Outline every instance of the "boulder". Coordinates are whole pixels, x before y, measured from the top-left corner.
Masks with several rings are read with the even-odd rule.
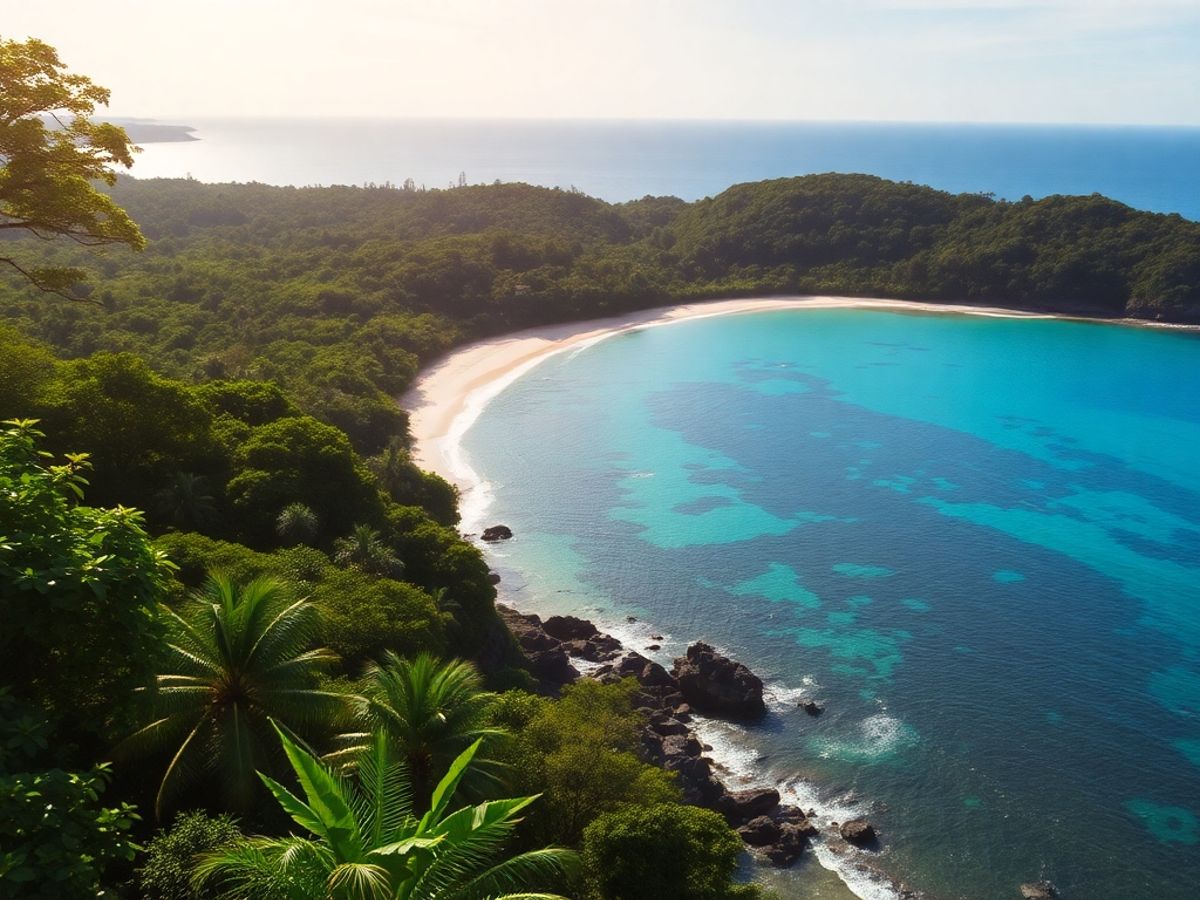
[[[498,585],[501,581],[501,576],[497,572],[493,571],[489,571],[488,576],[487,576],[489,584],[494,585]]]
[[[849,843],[859,847],[869,846],[877,842],[877,835],[874,828],[866,819],[858,818],[841,824],[839,830],[840,836]]]
[[[744,842],[752,846],[762,847],[776,843],[781,838],[781,826],[769,817],[762,815],[752,819],[736,830]]]
[[[586,640],[596,636],[600,633],[592,622],[572,616],[551,616],[543,622],[543,629],[550,635],[563,641]]]
[[[664,736],[677,735],[687,735],[689,732],[687,726],[674,718],[669,717],[664,719],[656,721],[652,721],[650,726],[652,730],[659,734]]]
[[[1059,895],[1056,888],[1051,882],[1043,880],[1038,882],[1021,884],[1020,889],[1022,900],[1057,900]]]
[[[799,708],[811,716],[818,716],[824,711],[823,707],[811,699],[805,699],[799,702]]]
[[[780,797],[778,791],[772,788],[762,788],[726,793],[719,802],[717,809],[731,825],[737,825],[771,812],[779,803]]]
[[[720,654],[707,644],[699,642],[688,647],[687,655],[676,659],[672,672],[686,701],[697,710],[740,719],[758,718],[765,714],[762,682],[747,667]]]
[[[507,525],[499,524],[487,528],[481,533],[481,540],[488,542],[494,542],[513,538],[513,532]]]
[[[765,853],[772,864],[778,867],[789,867],[800,857],[807,846],[810,835],[816,831],[809,826],[811,832],[798,825],[791,823],[781,823],[779,827],[779,837],[770,845],[765,848]]]

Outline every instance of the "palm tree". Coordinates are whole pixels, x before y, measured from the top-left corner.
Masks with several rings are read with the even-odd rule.
[[[283,541],[290,546],[313,543],[320,531],[320,524],[316,513],[308,506],[299,502],[293,502],[283,508],[276,520],[276,532]]]
[[[378,531],[367,525],[359,524],[354,527],[348,536],[337,539],[334,543],[334,560],[341,565],[351,565],[369,573],[389,577],[398,577],[403,573],[404,565],[383,541]]]
[[[508,735],[504,730],[487,725],[487,713],[496,696],[483,690],[480,674],[471,663],[461,660],[444,661],[426,652],[408,661],[388,650],[381,663],[368,669],[354,702],[359,705],[359,718],[368,728],[363,732],[341,735],[338,741],[342,748],[327,759],[350,762],[369,747],[373,732],[383,733],[408,769],[418,806],[429,795],[441,774],[465,748],[480,741],[495,743]],[[474,764],[463,788],[475,797],[501,785],[501,763],[483,758]]]
[[[263,577],[241,586],[219,572],[177,612],[167,607],[160,608],[166,630],[164,674],[158,675],[152,697],[153,719],[116,748],[119,755],[166,748],[173,754],[160,783],[155,806],[159,819],[178,790],[209,775],[222,785],[221,801],[227,810],[248,811],[257,789],[256,770],[280,761],[270,719],[276,719],[299,732],[327,729],[346,719],[347,697],[313,688],[318,675],[338,660],[332,650],[309,649],[317,624],[317,609],[304,599],[293,600],[278,580]]]
[[[514,891],[556,879],[575,867],[576,857],[569,849],[549,848],[502,858],[503,845],[520,819],[517,815],[537,797],[505,799],[455,809],[455,792],[479,748],[479,741],[469,746],[453,762],[429,798],[428,811],[418,817],[412,810],[413,787],[404,763],[393,754],[390,741],[381,733],[374,736],[358,767],[357,784],[336,775],[279,731],[279,738],[304,793],[304,800],[267,776],[260,776],[283,810],[311,837],[254,837],[203,856],[195,874],[197,886],[213,886],[218,896],[246,900],[474,900],[485,897],[497,900],[561,900],[557,895]]]
[[[186,472],[174,472],[169,484],[155,495],[157,512],[173,526],[180,529],[202,530],[215,523],[218,517],[214,498],[204,476]]]

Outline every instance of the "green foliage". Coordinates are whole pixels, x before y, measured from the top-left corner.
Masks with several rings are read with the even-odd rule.
[[[402,655],[413,655],[423,650],[440,653],[447,649],[446,619],[431,596],[414,585],[327,566],[309,588],[309,597],[320,610],[322,640],[342,657],[345,671],[355,673],[369,660],[379,659],[387,650]]]
[[[6,687],[0,687],[0,896],[39,899],[101,897],[106,874],[133,858],[135,847],[127,833],[138,817],[133,806],[124,802],[105,807],[99,799],[109,781],[109,767],[101,765],[84,772],[44,769],[49,758],[63,756],[61,747],[51,744],[51,728],[37,708],[19,703]]]
[[[367,730],[341,736],[342,748],[333,758],[353,761],[369,750],[374,734],[382,735],[407,769],[416,800],[417,812],[426,812],[422,804],[447,768],[465,749],[473,745],[483,748],[475,753],[473,765],[465,777],[463,788],[469,796],[478,797],[500,786],[502,768],[494,758],[494,751],[506,733],[488,724],[488,713],[495,696],[482,690],[482,680],[473,665],[461,660],[444,661],[424,652],[409,660],[387,652],[380,664],[371,667],[359,685],[358,720]]]
[[[303,503],[293,502],[283,508],[276,520],[276,532],[282,542],[286,545],[309,544],[314,543],[320,531],[320,522],[314,511]]]
[[[135,224],[110,196],[96,188],[96,181],[111,185],[116,181],[112,165],[132,166],[134,149],[126,133],[118,126],[89,120],[98,105],[107,105],[110,93],[85,77],[68,73],[53,47],[33,38],[23,41],[0,39],[0,229],[25,231],[40,238],[66,236],[83,245],[121,243],[140,250],[146,242]],[[69,290],[85,276],[80,268],[66,266],[28,267],[14,259],[0,256],[0,263],[8,264],[39,289],[73,299]]]
[[[227,414],[250,426],[260,426],[279,419],[298,416],[301,412],[276,383],[246,380],[223,381],[219,380],[198,385],[195,389],[195,395],[210,406],[215,414]]]
[[[106,896],[102,883],[107,869],[133,860],[136,848],[128,833],[138,818],[134,806],[123,802],[109,808],[100,801],[110,776],[108,766],[99,765],[86,773],[58,770],[10,773],[0,772],[0,886],[5,896],[42,900],[62,900]]]
[[[159,819],[185,788],[206,780],[225,810],[247,811],[255,799],[256,769],[273,769],[275,745],[268,720],[274,717],[299,733],[319,734],[336,726],[346,710],[345,697],[314,688],[319,676],[337,661],[332,651],[309,648],[317,630],[317,609],[309,602],[292,598],[281,583],[264,577],[242,585],[219,573],[179,611],[161,607],[166,629],[164,671],[156,678],[150,720],[118,747],[122,757],[159,750],[171,754],[154,803]]]
[[[521,790],[539,789],[545,792],[541,814],[524,827],[525,838],[536,843],[550,838],[577,847],[588,824],[601,814],[627,804],[679,803],[680,794],[670,775],[637,759],[639,729],[645,722],[631,706],[632,680],[611,686],[585,679],[565,689],[560,700],[550,701],[515,692],[503,694],[494,718],[514,733],[514,742],[507,758],[513,768],[515,785]]]
[[[235,820],[226,815],[212,817],[198,810],[178,815],[169,829],[160,830],[145,848],[145,854],[137,871],[137,879],[143,900],[212,900],[215,895],[207,889],[194,887],[193,881],[200,856],[231,846],[244,838]]]
[[[333,773],[280,732],[279,736],[303,794],[302,798],[271,778],[262,777],[282,809],[311,837],[256,837],[205,857],[198,872],[204,883],[216,886],[218,896],[233,898],[371,900],[491,897],[498,899],[536,896],[556,900],[552,894],[529,895],[529,888],[554,883],[575,866],[575,856],[568,851],[550,848],[505,857],[503,847],[524,810],[536,797],[497,800],[461,808],[453,801],[460,782],[478,749],[477,742],[458,755],[434,789],[425,814],[418,818],[410,807],[413,788],[404,765],[391,754],[389,741],[378,734],[358,763],[356,784]]]
[[[101,353],[87,359],[65,363],[55,383],[42,416],[57,448],[86,449],[94,466],[93,500],[106,504],[127,503],[157,513],[159,492],[170,488],[178,471],[210,476],[222,473],[227,464],[212,432],[212,416],[188,386],[156,375],[144,361],[128,353],[115,354]]]
[[[334,540],[334,560],[341,565],[354,568],[367,573],[391,577],[399,577],[403,571],[403,564],[382,540],[379,532],[367,525],[355,525],[348,536]]]
[[[290,417],[252,428],[248,437],[237,450],[234,459],[234,474],[228,485],[228,493],[243,536],[251,545],[268,545],[273,541],[279,513],[290,503],[303,503],[315,513],[326,535],[344,534],[357,522],[382,520],[383,505],[373,478],[358,459],[345,435],[335,428],[308,417]]]
[[[695,807],[675,805],[653,805],[642,807],[630,806],[602,815],[585,829],[583,855],[585,876],[591,900],[728,900],[761,896],[756,887],[732,883],[742,849],[741,841],[717,813]]]
[[[0,616],[0,684],[10,685],[17,699],[38,705],[61,731],[61,740],[102,743],[127,724],[133,688],[151,682],[161,631],[153,610],[165,589],[169,565],[153,547],[136,511],[124,508],[102,509],[79,505],[89,461],[77,454],[56,465],[35,447],[40,434],[29,422],[0,424]]]

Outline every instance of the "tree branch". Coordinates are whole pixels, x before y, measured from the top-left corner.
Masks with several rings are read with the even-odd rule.
[[[36,272],[25,269],[11,258],[0,257],[0,263],[6,264],[14,269],[23,276],[34,286],[44,293],[52,294],[75,303],[87,303],[99,306],[103,305],[100,301],[75,295],[58,288],[45,284],[38,276]]]

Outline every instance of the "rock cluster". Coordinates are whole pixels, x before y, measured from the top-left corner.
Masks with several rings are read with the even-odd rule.
[[[662,665],[633,651],[625,651],[619,640],[598,631],[592,623],[575,617],[557,615],[544,620],[497,604],[498,610],[526,656],[545,693],[553,693],[582,676],[571,662],[572,658],[594,664],[588,675],[608,684],[630,676],[640,685],[633,701],[648,719],[641,738],[644,759],[675,773],[686,802],[718,811],[748,844],[777,866],[788,866],[798,859],[817,830],[799,808],[781,804],[778,791],[768,788],[730,792],[716,775],[706,747],[689,728],[694,709],[741,719],[763,716],[762,682],[743,665],[721,655],[707,644],[694,643],[669,673]]]
[[[676,658],[672,672],[685,698],[699,711],[740,719],[753,719],[762,717],[765,713],[762,682],[747,667],[720,654],[707,644],[699,642],[689,646],[686,657]]]
[[[1058,891],[1052,883],[1047,881],[1041,881],[1032,883],[1025,883],[1020,886],[1020,893],[1023,900],[1056,900],[1059,896]]]

